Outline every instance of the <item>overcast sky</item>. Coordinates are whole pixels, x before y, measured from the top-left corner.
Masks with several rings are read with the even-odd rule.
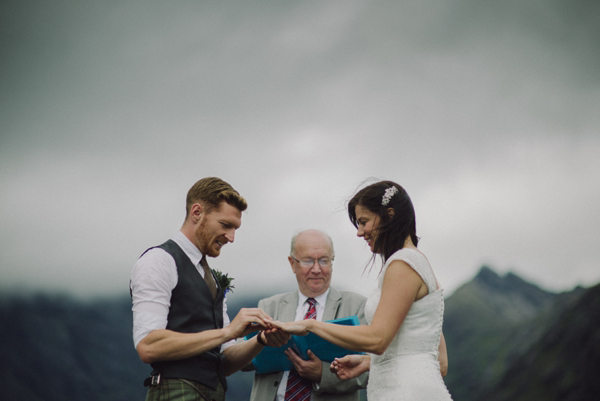
[[[321,228],[333,236],[336,252],[332,285],[369,294],[377,274],[361,275],[371,253],[348,219],[344,204],[369,177],[394,180],[405,187],[415,203],[420,244],[448,294],[475,275],[484,263],[503,274],[511,271],[553,292],[599,283],[600,274],[600,4],[583,0],[447,1],[216,1],[212,2],[86,1],[18,1],[2,1],[0,12],[0,290],[41,289],[84,296],[126,294],[131,268],[144,249],[161,243],[179,230],[185,215],[185,193],[197,179],[217,175],[232,184],[250,203],[234,241],[210,265],[232,275],[237,293],[280,291],[295,288],[287,259],[291,235],[305,228]]]

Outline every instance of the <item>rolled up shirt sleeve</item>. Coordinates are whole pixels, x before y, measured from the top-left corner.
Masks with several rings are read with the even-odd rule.
[[[133,340],[136,348],[140,341],[152,331],[167,328],[167,318],[169,311],[171,293],[177,282],[177,271],[174,259],[166,252],[159,248],[153,248],[140,257],[134,266],[131,277],[133,324]]]

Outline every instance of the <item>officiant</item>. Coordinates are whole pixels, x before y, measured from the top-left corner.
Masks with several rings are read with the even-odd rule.
[[[325,321],[355,315],[359,318],[361,324],[365,324],[364,310],[365,296],[352,292],[338,290],[330,286],[333,268],[334,255],[333,242],[329,236],[318,230],[310,229],[299,233],[292,238],[290,254],[288,260],[298,285],[298,291],[276,295],[260,300],[257,306],[275,319],[282,321],[292,321],[310,318]],[[255,374],[250,401],[332,400],[349,401],[359,401],[359,389],[366,387],[368,372],[354,379],[340,381],[329,369],[330,362],[322,361],[309,350],[309,360],[304,360],[289,348],[286,353],[295,369],[289,371],[261,374]],[[259,343],[263,335],[258,333]]]

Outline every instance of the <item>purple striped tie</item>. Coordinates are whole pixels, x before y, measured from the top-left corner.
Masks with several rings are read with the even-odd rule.
[[[309,380],[300,376],[295,370],[291,370],[288,377],[285,396],[285,401],[303,401],[310,400],[312,382]],[[314,298],[308,298],[309,307],[304,319],[316,319],[316,302]]]

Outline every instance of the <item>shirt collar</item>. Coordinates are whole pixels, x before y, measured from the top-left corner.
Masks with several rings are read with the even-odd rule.
[[[330,289],[328,288],[324,293],[318,296],[314,297],[315,300],[317,304],[324,307]],[[299,298],[299,305],[303,305],[307,300],[308,298],[310,298],[303,294],[299,291],[298,290]]]
[[[198,265],[203,256],[203,255],[197,247],[179,230],[173,237],[172,239],[184,252],[188,257],[195,267]]]

